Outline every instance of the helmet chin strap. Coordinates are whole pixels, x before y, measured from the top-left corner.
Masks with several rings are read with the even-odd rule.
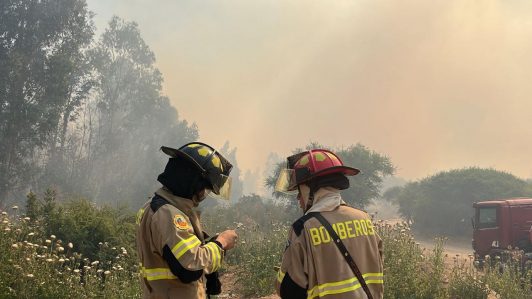
[[[309,194],[305,209],[304,213],[305,213],[312,207],[314,199],[314,195],[317,190],[316,191],[316,186],[314,183],[310,183],[309,186]]]
[[[313,195],[314,194],[310,193],[306,205],[304,212],[305,213],[312,207],[314,198],[313,199]]]

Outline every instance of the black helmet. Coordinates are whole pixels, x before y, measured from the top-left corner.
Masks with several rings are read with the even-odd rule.
[[[201,175],[210,185],[212,192],[220,198],[229,199],[231,191],[231,179],[229,175],[232,168],[232,164],[213,148],[206,144],[198,142],[193,142],[184,145],[178,149],[162,146],[161,150],[166,154],[173,158],[183,157],[190,162],[200,171]]]

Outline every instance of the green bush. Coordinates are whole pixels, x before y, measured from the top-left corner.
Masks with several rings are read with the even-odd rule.
[[[114,298],[140,298],[140,289],[138,283],[138,270],[136,258],[129,253],[124,247],[112,247],[107,243],[97,244],[93,255],[107,257],[103,259],[90,259],[75,251],[75,243],[58,238],[59,234],[47,234],[47,228],[40,223],[26,216],[18,216],[16,212],[10,215],[4,211],[0,219],[0,298],[95,298],[99,297]]]
[[[445,286],[444,259],[443,249],[444,239],[436,239],[436,245],[431,253],[420,247],[419,243],[416,243],[408,225],[405,224],[391,225],[379,223],[376,225],[380,236],[383,240],[384,248],[384,282],[385,298],[409,299],[414,298],[433,298],[448,298],[447,290]]]
[[[481,272],[477,271],[473,264],[473,256],[468,256],[470,257],[461,261],[456,256],[452,272],[449,287],[449,293],[451,298],[470,299],[483,299],[487,298],[490,291]]]
[[[505,254],[501,258],[497,255],[492,261],[489,257],[487,262],[488,266],[485,271],[485,279],[488,286],[498,294],[501,298],[524,299],[530,299],[532,296],[532,262],[528,261],[525,267],[523,267],[522,260],[522,252],[518,250],[513,250]]]
[[[74,249],[85,257],[92,259],[103,259],[109,256],[101,256],[109,253],[100,250],[101,244],[106,244],[111,247],[122,246],[131,254],[135,254],[135,214],[126,207],[113,208],[107,205],[98,207],[90,201],[82,198],[69,200],[60,204],[56,201],[56,192],[48,189],[40,201],[35,194],[31,193],[27,196],[27,216],[40,226],[39,230],[45,235],[55,234],[59,239],[68,240],[74,244]]]

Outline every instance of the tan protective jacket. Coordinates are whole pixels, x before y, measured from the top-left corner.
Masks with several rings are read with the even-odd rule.
[[[193,210],[193,201],[175,196],[163,187],[156,192],[156,196],[142,207],[137,214],[137,249],[140,261],[141,273],[140,277],[144,298],[178,298],[182,299],[193,298],[206,298],[203,273],[208,274],[219,270],[225,252],[215,242],[204,243],[204,238],[197,214]]]
[[[289,233],[288,243],[283,256],[282,264],[277,276],[276,285],[277,293],[284,298],[295,298],[299,297],[314,298],[367,298],[366,294],[346,261],[324,227],[316,218],[310,218],[303,222],[299,222],[301,231],[297,234],[297,224],[293,226]],[[344,244],[360,270],[374,298],[379,299],[383,298],[383,271],[382,242],[376,231],[368,214],[362,211],[347,206],[338,192],[330,188],[322,188],[316,194],[315,203],[307,213],[314,212],[320,212],[331,225]]]

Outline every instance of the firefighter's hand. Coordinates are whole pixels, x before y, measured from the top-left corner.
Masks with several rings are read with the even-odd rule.
[[[233,248],[234,248],[236,241],[238,237],[235,230],[227,230],[221,233],[220,233],[216,239],[216,241],[220,242],[223,247],[224,250],[229,250]]]

